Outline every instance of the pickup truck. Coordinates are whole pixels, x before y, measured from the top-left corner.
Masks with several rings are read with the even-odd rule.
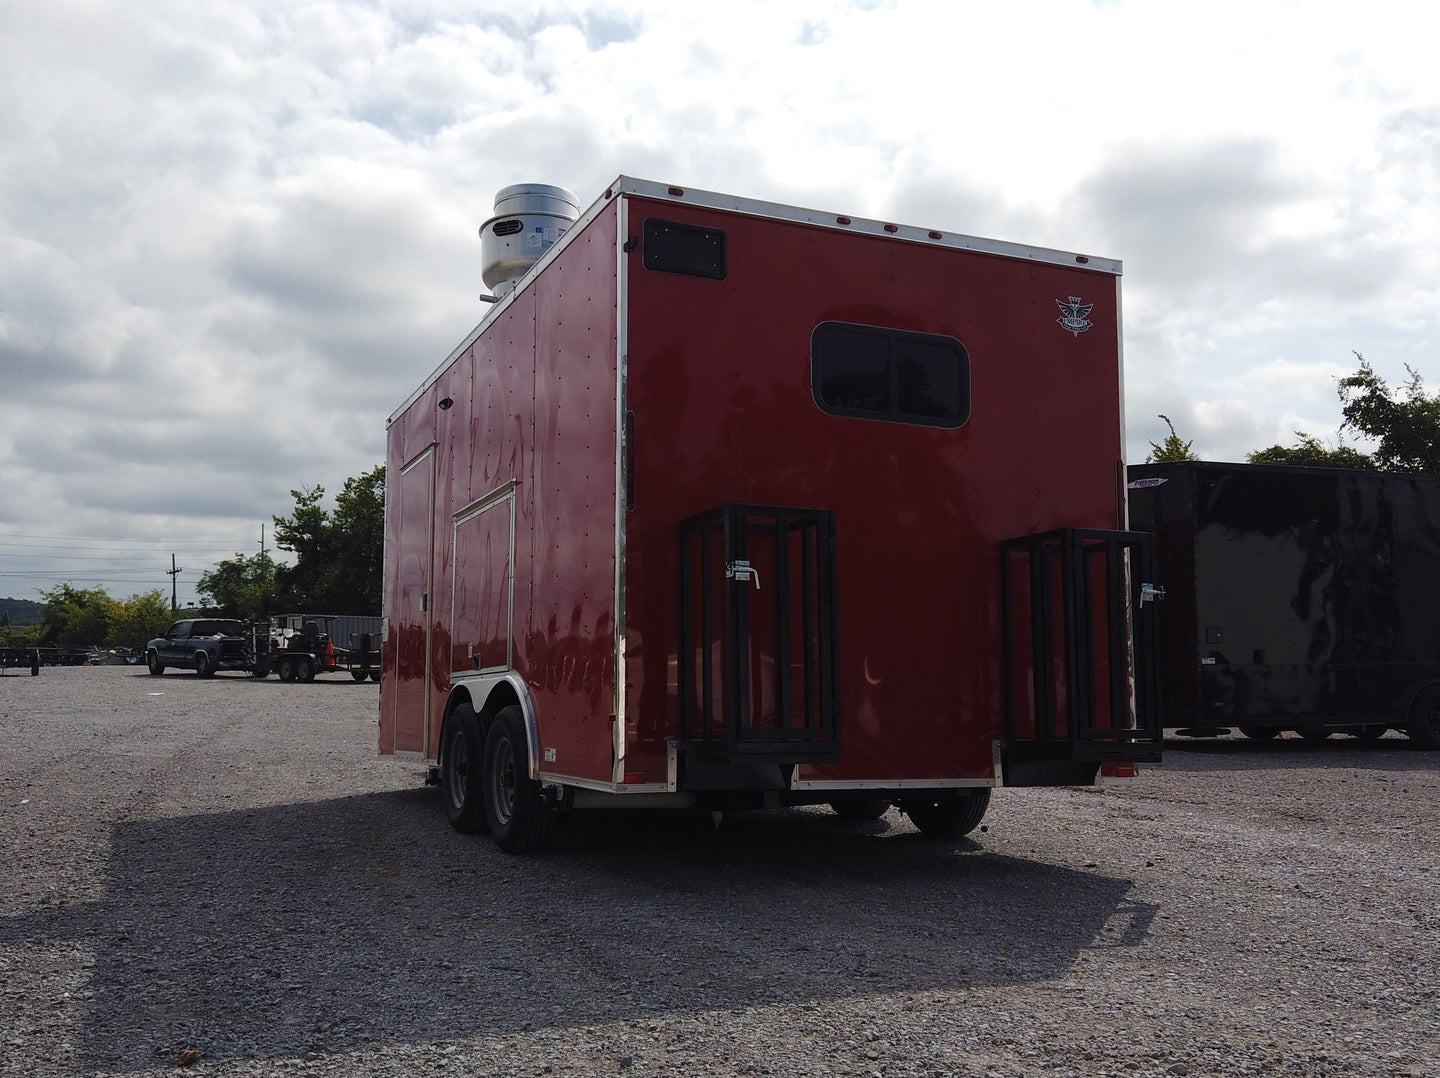
[[[174,622],[163,636],[150,640],[146,646],[146,662],[151,675],[161,675],[168,665],[192,669],[201,677],[209,677],[219,670],[234,669],[247,670],[250,663],[242,621],[227,619],[191,619]]]

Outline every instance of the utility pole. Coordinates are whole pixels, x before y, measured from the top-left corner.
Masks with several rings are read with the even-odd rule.
[[[260,531],[260,539],[259,544],[262,561],[266,553],[265,540],[265,524],[262,523]]]
[[[178,574],[183,570],[176,565],[176,556],[172,552],[172,569],[167,571],[167,574],[172,576],[172,613],[176,612],[177,608],[177,596],[176,587]]]

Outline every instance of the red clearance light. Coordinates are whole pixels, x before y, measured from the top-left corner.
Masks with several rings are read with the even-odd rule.
[[[672,186],[668,188],[668,193],[672,196],[679,197],[683,196],[685,192],[682,188]]]
[[[928,234],[929,238],[937,240],[943,238],[943,234],[941,232],[932,230]]]
[[[1101,766],[1101,775],[1108,778],[1137,778],[1137,770],[1134,763],[1118,762],[1104,762]]]
[[[1080,255],[1076,257],[1076,262],[1080,264],[1088,264],[1090,260],[1087,256]]]
[[[884,225],[884,230],[889,233],[894,233],[898,232],[898,226],[891,224]]]
[[[845,216],[838,216],[836,220],[838,224],[847,226],[852,223],[852,219]]]

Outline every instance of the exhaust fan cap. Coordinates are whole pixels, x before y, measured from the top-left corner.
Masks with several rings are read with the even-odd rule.
[[[509,292],[579,216],[579,204],[575,195],[564,187],[534,183],[520,183],[501,188],[494,198],[494,215],[482,224],[479,231],[482,247],[482,279],[498,298]]]

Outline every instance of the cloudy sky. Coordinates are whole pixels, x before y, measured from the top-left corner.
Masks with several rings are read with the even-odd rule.
[[[501,185],[532,180],[565,185],[590,204],[617,174],[1122,259],[1129,456],[1141,461],[1169,416],[1206,459],[1233,459],[1304,430],[1334,444],[1339,417],[1334,379],[1354,369],[1357,350],[1396,386],[1410,364],[1440,390],[1440,77],[1426,5],[1416,3],[851,0],[350,0],[11,0],[0,5],[0,594],[29,598],[63,580],[123,595],[168,587],[175,554],[181,604],[215,559],[258,551],[262,524],[292,508],[291,488],[340,485],[383,460],[384,420],[482,316],[478,228]]]

